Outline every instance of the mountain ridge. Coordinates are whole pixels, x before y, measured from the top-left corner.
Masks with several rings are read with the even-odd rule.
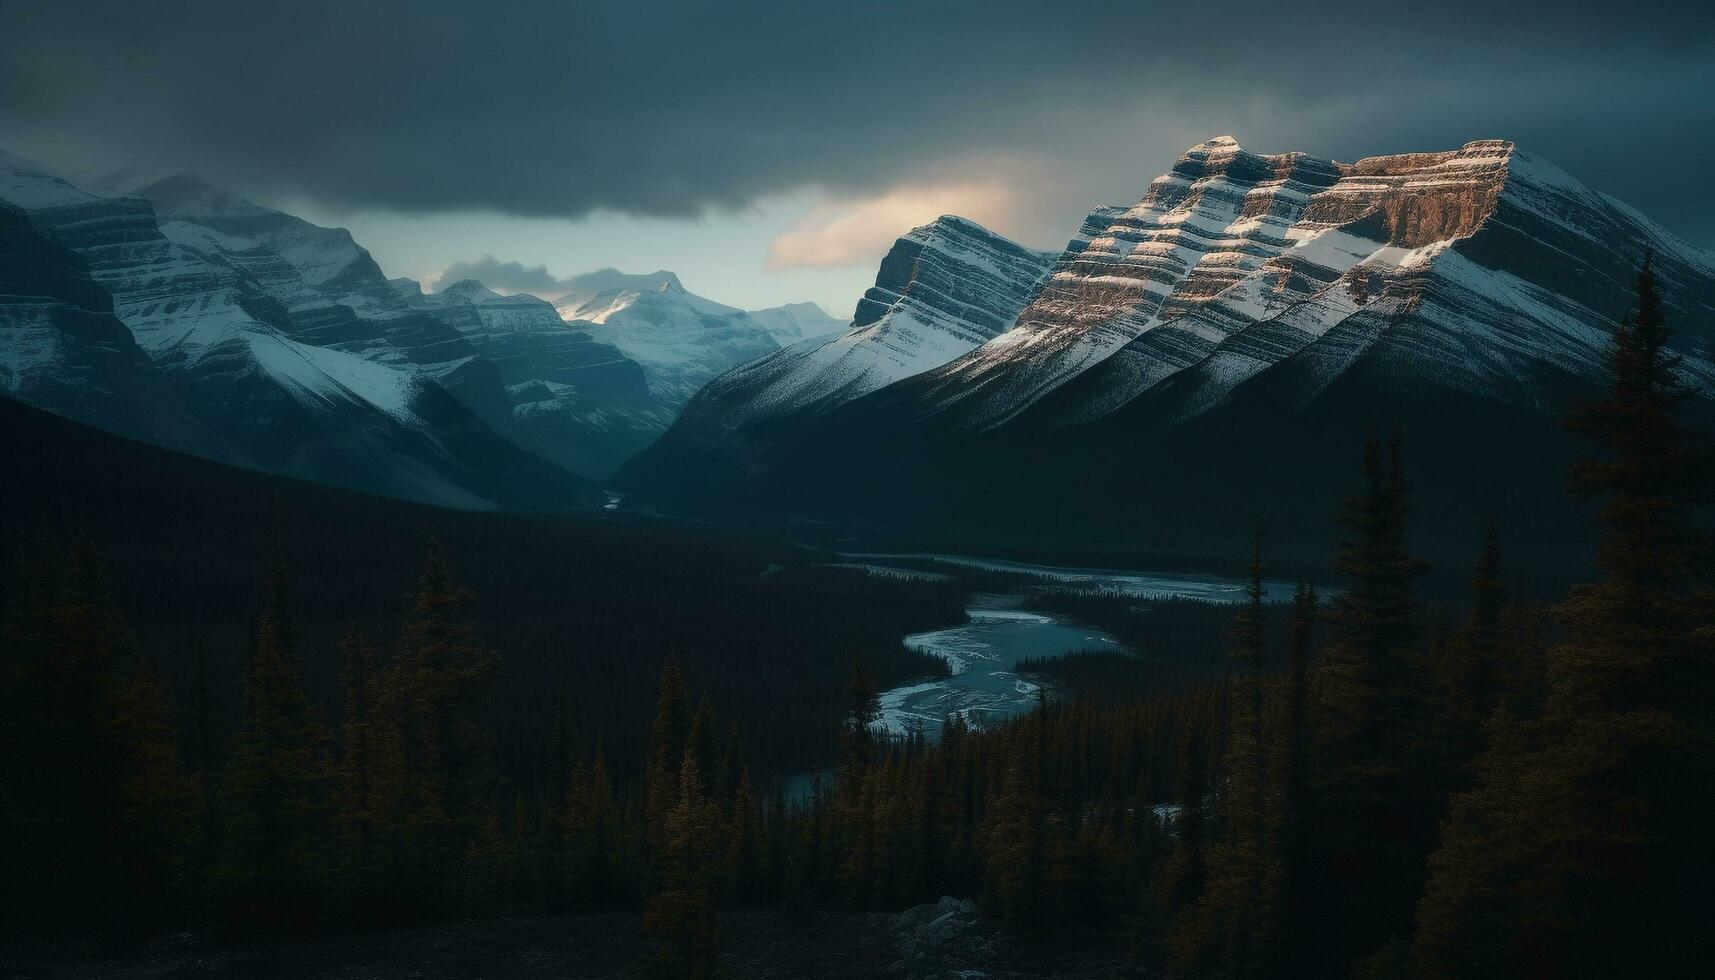
[[[1227,136],[1195,145],[1130,208],[1094,208],[1009,328],[964,354],[823,411],[776,417],[737,467],[724,466],[694,403],[667,437],[621,472],[628,505],[764,522],[780,518],[908,536],[929,529],[985,545],[1130,539],[1142,551],[1205,546],[1256,514],[1293,522],[1270,488],[1287,481],[1295,500],[1338,500],[1365,425],[1402,423],[1424,462],[1491,469],[1490,489],[1460,479],[1424,489],[1425,510],[1443,530],[1459,521],[1458,508],[1491,507],[1518,515],[1519,502],[1482,500],[1514,480],[1513,499],[1552,489],[1576,447],[1559,434],[1558,414],[1605,383],[1607,336],[1629,309],[1636,265],[1651,251],[1684,359],[1681,370],[1706,409],[1715,386],[1715,260],[1506,140],[1474,141],[1454,150],[1380,156],[1345,164],[1305,153],[1254,155]],[[1509,434],[1534,464],[1523,473],[1470,456],[1460,443],[1500,454],[1511,444],[1495,435]],[[1519,515],[1534,537],[1567,515]],[[1174,528],[1150,527],[1138,509],[1175,512]],[[765,385],[722,410],[737,413],[772,396]],[[1331,528],[1301,536],[1305,554],[1327,546]],[[1247,456],[1276,460],[1278,472],[1236,465]],[[1315,468],[1279,456],[1290,448]]]

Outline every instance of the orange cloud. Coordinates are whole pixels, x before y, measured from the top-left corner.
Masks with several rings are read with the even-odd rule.
[[[1008,223],[1014,212],[1014,199],[1009,189],[999,181],[900,186],[876,197],[838,200],[816,205],[798,221],[794,229],[778,236],[771,244],[767,268],[868,266],[874,264],[901,234],[945,214],[957,214],[991,227]]]

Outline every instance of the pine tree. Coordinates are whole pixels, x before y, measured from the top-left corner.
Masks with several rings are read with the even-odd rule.
[[[420,694],[425,729],[417,734],[432,745],[445,797],[444,806],[460,837],[469,840],[490,821],[499,779],[495,761],[495,741],[486,713],[499,665],[499,655],[479,643],[470,619],[476,596],[452,583],[450,568],[438,540],[429,541],[424,567],[411,600],[401,639],[400,661],[410,683]]]
[[[987,891],[1004,917],[1016,927],[1035,928],[1043,925],[1046,843],[1044,836],[1045,807],[1039,796],[1027,749],[1015,746],[996,792],[987,805],[983,830],[985,871]]]
[[[847,691],[847,711],[843,741],[845,765],[863,767],[875,762],[878,753],[874,726],[880,715],[879,694],[862,661],[853,660]]]
[[[103,565],[88,541],[66,544],[45,533],[24,546],[0,624],[0,896],[0,929],[12,932],[98,927],[116,929],[169,924],[188,914],[199,834],[198,788],[184,773],[164,692],[139,654],[109,589]]]
[[[739,775],[729,822],[729,841],[726,859],[729,894],[737,904],[750,905],[759,902],[765,895],[764,866],[764,833],[761,809],[754,795],[748,769],[742,769]]]
[[[115,898],[126,904],[117,912],[124,922],[158,926],[187,919],[193,912],[194,886],[190,878],[200,839],[200,789],[180,765],[178,742],[165,690],[146,664],[138,664],[132,677],[120,679],[111,718],[113,743],[120,775],[110,845],[116,853],[115,869],[125,876]]]
[[[687,736],[687,751],[695,755],[702,782],[701,789],[704,797],[719,802],[714,785],[719,769],[717,756],[714,714],[711,704],[705,698],[693,716]]]
[[[342,849],[339,872],[339,885],[347,913],[362,922],[374,917],[375,891],[383,876],[381,840],[388,830],[383,821],[379,768],[380,708],[378,651],[352,626],[339,644],[342,665],[343,715],[340,730],[335,807],[335,820]]]
[[[1437,693],[1435,746],[1440,757],[1441,781],[1450,791],[1463,787],[1468,780],[1463,771],[1482,747],[1484,724],[1500,697],[1501,654],[1499,649],[1501,620],[1507,602],[1506,587],[1502,574],[1499,535],[1493,519],[1486,526],[1471,586],[1471,608],[1464,624],[1438,648],[1431,662]]]
[[[605,909],[613,907],[626,897],[622,884],[628,862],[629,842],[622,831],[621,818],[604,754],[598,747],[591,762],[571,780],[561,810],[563,815],[558,827],[564,859],[562,873],[566,904],[577,909]]]
[[[381,844],[389,919],[402,921],[448,914],[458,910],[457,884],[470,875],[465,863],[488,836],[497,811],[500,786],[488,709],[500,658],[477,641],[469,616],[475,597],[452,583],[450,570],[439,544],[431,539],[416,590],[409,596],[399,649],[377,684],[376,726],[371,730],[377,821],[389,830]]]
[[[663,668],[651,738],[651,758],[646,775],[646,818],[648,826],[648,844],[652,852],[664,846],[667,815],[675,809],[679,799],[680,775],[689,735],[689,723],[684,685],[677,664],[670,659]]]
[[[213,872],[215,895],[226,917],[247,926],[305,928],[316,920],[328,882],[325,855],[331,805],[331,736],[306,697],[296,659],[288,579],[283,558],[276,543],[261,620],[257,624],[245,687],[245,713],[232,741],[220,788],[222,814],[221,851]]]
[[[1278,908],[1280,943],[1275,964],[1283,975],[1298,975],[1311,928],[1302,914],[1307,905],[1306,826],[1311,720],[1309,716],[1310,694],[1309,685],[1314,647],[1314,628],[1319,599],[1313,586],[1300,582],[1294,595],[1287,668],[1283,681],[1282,708],[1272,779],[1274,797],[1269,818],[1269,845],[1279,864]]]
[[[1341,544],[1340,568],[1350,584],[1333,602],[1327,615],[1336,635],[1316,661],[1313,778],[1305,827],[1311,828],[1305,866],[1315,876],[1307,891],[1315,903],[1312,917],[1330,924],[1321,933],[1310,968],[1341,969],[1355,957],[1407,933],[1427,854],[1432,846],[1439,802],[1418,771],[1425,749],[1426,682],[1421,676],[1412,583],[1425,567],[1406,550],[1406,504],[1402,454],[1398,435],[1386,446],[1371,435],[1363,449],[1364,492],[1348,500],[1340,521],[1348,534]]]
[[[1157,935],[1170,930],[1179,946],[1189,950],[1192,961],[1207,944],[1207,939],[1188,930],[1186,914],[1201,898],[1205,889],[1207,866],[1207,798],[1210,763],[1210,738],[1202,698],[1192,702],[1178,724],[1175,751],[1173,802],[1160,818],[1164,830],[1174,837],[1171,852],[1154,882],[1142,916],[1147,943],[1154,945]],[[1152,811],[1149,819],[1158,819]]]
[[[689,979],[710,977],[716,973],[717,938],[711,901],[719,864],[717,855],[718,811],[702,794],[703,779],[694,753],[685,752],[682,759],[676,803],[663,822],[662,847],[653,857],[658,870],[660,887],[649,901],[644,919],[644,931],[657,939],[659,946],[647,966],[646,975]]]
[[[1280,869],[1266,837],[1265,800],[1268,791],[1263,729],[1262,664],[1265,655],[1263,566],[1260,528],[1254,535],[1252,559],[1248,571],[1247,600],[1235,618],[1230,645],[1232,672],[1228,688],[1226,742],[1217,789],[1215,836],[1210,849],[1207,888],[1185,930],[1175,939],[1181,961],[1202,963],[1199,973],[1231,977],[1270,976],[1274,966]]]
[[[563,668],[555,689],[549,749],[549,770],[546,782],[546,797],[551,800],[563,800],[571,790],[575,765],[575,735],[570,706],[570,697]]]
[[[1692,526],[1689,508],[1709,495],[1704,453],[1677,421],[1684,392],[1650,261],[1646,260],[1637,280],[1638,308],[1615,333],[1610,393],[1577,413],[1572,426],[1596,440],[1602,453],[1574,469],[1574,489],[1601,497],[1598,583],[1577,588],[1557,612],[1566,637],[1546,655],[1547,698],[1540,721],[1530,725],[1498,720],[1474,788],[1456,799],[1419,913],[1415,952],[1427,976],[1522,975],[1686,975],[1707,965],[1712,943],[1700,909],[1715,846],[1707,827],[1715,796],[1707,774],[1715,769],[1715,651],[1707,542]]]

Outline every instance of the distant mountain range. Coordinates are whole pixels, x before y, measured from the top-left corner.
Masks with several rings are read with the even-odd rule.
[[[0,156],[0,391],[74,419],[158,445],[288,475],[458,507],[557,510],[594,506],[602,485],[622,489],[626,508],[791,529],[797,535],[1206,564],[1239,551],[1253,517],[1264,520],[1280,560],[1305,564],[1330,554],[1333,508],[1353,484],[1357,447],[1367,431],[1402,432],[1425,554],[1461,562],[1491,514],[1532,561],[1551,567],[1585,555],[1579,507],[1562,491],[1567,464],[1581,448],[1558,420],[1605,384],[1608,337],[1630,309],[1637,265],[1652,253],[1696,421],[1715,425],[1715,257],[1505,140],[1342,163],[1305,154],[1257,155],[1224,136],[1192,147],[1131,206],[1096,207],[1061,253],[1036,252],[953,215],[907,233],[890,250],[848,326],[808,303],[747,312],[691,294],[670,271],[631,276],[609,268],[567,280],[563,296],[501,295],[470,279],[427,293],[414,280],[389,279],[346,231],[320,227],[186,176],[84,175],[75,185],[17,158]]]
[[[1698,416],[1708,420],[1715,386],[1715,257],[1507,141],[1477,141],[1451,151],[1375,157],[1348,164],[1300,153],[1256,155],[1225,136],[1192,147],[1131,207],[1098,207],[1058,257],[1041,256],[959,219],[945,218],[899,239],[847,334],[820,344],[798,345],[728,373],[705,387],[664,438],[628,463],[617,480],[631,506],[854,535],[1006,550],[1040,549],[1202,561],[1240,553],[1253,516],[1266,521],[1278,556],[1303,563],[1329,554],[1332,510],[1353,483],[1358,446],[1367,427],[1403,432],[1425,552],[1451,562],[1473,554],[1479,525],[1492,513],[1531,560],[1548,564],[1583,554],[1563,482],[1576,445],[1558,424],[1566,409],[1605,384],[1608,337],[1631,306],[1636,268],[1652,252]]]
[[[25,160],[0,155],[0,392],[124,435],[226,462],[412,499],[458,507],[561,510],[595,505],[597,482],[666,429],[695,388],[722,371],[789,342],[844,327],[809,303],[748,313],[689,294],[670,272],[631,278],[609,269],[573,280],[579,289],[559,305],[587,304],[590,315],[568,323],[545,299],[499,295],[470,280],[429,295],[413,280],[390,279],[344,229],[323,228],[189,176],[96,172],[68,181]]]

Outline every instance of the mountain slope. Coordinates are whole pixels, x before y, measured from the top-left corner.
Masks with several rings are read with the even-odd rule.
[[[157,391],[214,438],[186,444],[168,430],[140,433],[163,444],[281,473],[452,506],[562,509],[590,504],[589,491],[569,475],[506,443],[430,379],[347,352],[303,343],[288,304],[234,255],[246,249],[234,238],[217,247],[201,236],[174,240],[163,233],[150,203],[142,198],[99,198],[14,157],[0,160],[0,197],[22,205],[34,230],[81,259],[94,283],[111,298],[113,312],[163,383]]]
[[[189,220],[222,235],[259,244],[279,255],[299,271],[305,282],[331,300],[355,305],[388,298],[387,279],[369,252],[357,244],[346,229],[321,227],[298,217],[256,203],[236,193],[187,174],[140,175],[121,170],[78,175],[77,186],[104,197],[139,197],[151,202],[163,224],[176,220]]]
[[[676,413],[705,383],[726,370],[777,350],[781,346],[767,328],[744,312],[686,291],[673,273],[660,272],[650,276],[627,276],[608,269],[573,280],[575,287],[553,303],[562,318],[587,331],[597,341],[610,344],[642,366],[651,391]]]
[[[1715,385],[1715,259],[1507,141],[1478,141],[1453,151],[1384,156],[1346,164],[1300,154],[1259,156],[1222,137],[1193,147],[1133,208],[1095,210],[1011,328],[956,359],[824,412],[773,422],[776,439],[751,456],[743,474],[681,494],[682,468],[638,469],[634,502],[766,519],[776,513],[999,547],[1081,547],[1182,556],[1235,549],[1251,515],[1268,518],[1280,549],[1325,556],[1333,527],[1319,520],[1349,487],[1357,446],[1367,425],[1404,429],[1421,524],[1437,557],[1458,558],[1485,513],[1495,513],[1539,555],[1577,553],[1573,504],[1562,504],[1565,466],[1578,449],[1557,423],[1567,407],[1605,384],[1608,336],[1631,305],[1631,282],[1643,254],[1652,250],[1689,384],[1702,393],[1691,412],[1708,417]]]
[[[0,200],[0,391],[68,418],[128,436],[205,454],[219,454],[224,447],[174,403],[169,387],[123,324],[114,316],[111,298],[93,279],[80,255],[41,235],[22,209]]]
[[[344,229],[321,227],[185,173],[147,174],[112,169],[79,176],[79,188],[152,205],[162,236],[239,277],[270,310],[252,313],[297,342],[347,353],[431,379],[503,437],[587,479],[602,479],[665,431],[689,396],[715,373],[788,343],[830,332],[841,325],[812,304],[796,304],[748,313],[689,294],[670,271],[634,276],[606,268],[565,281],[581,320],[568,326],[549,304],[529,295],[501,296],[471,279],[428,295],[412,280],[387,280],[374,260]],[[215,310],[210,317],[216,323],[232,320],[230,310]],[[647,370],[614,344],[636,352],[648,362]]]
[[[804,302],[748,311],[748,316],[763,327],[780,346],[785,347],[806,340],[823,338],[846,329],[848,322],[828,315],[817,303]]]
[[[657,438],[672,422],[674,412],[649,390],[643,368],[612,345],[596,341],[581,325],[561,320],[551,303],[529,294],[500,295],[475,280],[463,280],[421,299],[427,307],[442,309],[460,306],[475,310],[475,322],[460,327],[477,354],[495,366],[507,393],[508,417],[500,429],[515,442],[585,478],[602,479],[613,473],[622,462]]]
[[[900,238],[882,262],[875,285],[861,299],[851,328],[838,338],[796,344],[723,374],[702,389],[663,439],[629,464],[619,479],[620,485],[656,483],[679,494],[696,495],[705,479],[724,477],[728,468],[747,469],[753,458],[793,428],[889,384],[945,363],[1000,333],[1014,320],[1049,264],[1052,256],[1025,248],[964,219],[947,215]]]

